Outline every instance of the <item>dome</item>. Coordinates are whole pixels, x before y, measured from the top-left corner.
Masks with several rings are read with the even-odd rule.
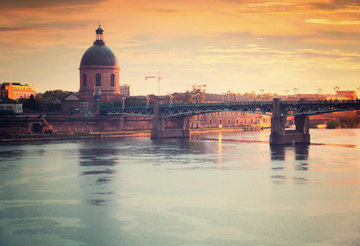
[[[103,45],[96,45],[94,44],[86,51],[82,57],[81,61],[80,66],[89,66],[87,65],[94,66],[118,66],[118,62],[116,57],[109,47],[108,48],[105,44]]]

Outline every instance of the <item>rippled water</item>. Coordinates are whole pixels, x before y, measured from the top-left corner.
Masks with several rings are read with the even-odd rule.
[[[193,135],[191,140],[165,140],[153,141],[147,138],[126,138],[0,145],[0,245],[200,245],[360,245],[360,129],[340,129],[336,130],[311,130],[312,145],[270,147],[267,143],[269,132],[247,132],[217,133]]]

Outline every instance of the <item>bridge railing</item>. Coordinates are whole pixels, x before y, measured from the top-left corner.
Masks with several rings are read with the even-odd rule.
[[[322,105],[326,104],[330,105],[331,104],[348,103],[354,103],[352,104],[359,103],[360,103],[360,102],[357,98],[357,100],[340,100],[337,99],[333,100],[304,100],[286,101],[281,101],[281,104],[290,104],[294,105],[299,104],[322,104]]]
[[[255,102],[251,101],[253,102],[233,102],[215,103],[204,103],[186,104],[164,104],[159,106],[163,108],[174,107],[189,107],[198,106],[198,107],[205,106],[203,107],[212,106],[221,106],[238,105],[242,106],[247,105],[256,105],[260,106],[265,105],[272,105],[272,101],[265,101]]]

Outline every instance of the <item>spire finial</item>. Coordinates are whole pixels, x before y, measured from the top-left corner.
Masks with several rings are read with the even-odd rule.
[[[99,21],[99,28],[101,28],[101,21]]]

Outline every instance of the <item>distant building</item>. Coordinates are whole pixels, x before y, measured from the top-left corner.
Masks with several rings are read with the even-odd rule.
[[[22,103],[20,103],[14,100],[10,99],[6,97],[0,97],[0,114],[19,114],[23,113],[23,110]]]
[[[120,95],[123,96],[128,97],[132,95],[132,85],[131,85],[123,84],[125,85],[120,85]]]
[[[33,86],[25,85],[23,85],[19,83],[9,82],[4,82],[6,83],[2,83],[0,87],[2,97],[6,97],[10,99],[16,100],[20,98],[30,98],[31,95],[34,95],[35,98],[36,94],[36,93]]]
[[[61,111],[65,111],[74,112],[82,110],[83,110],[85,106],[86,111],[87,109],[87,102],[83,98],[78,95],[78,93],[72,92],[70,92],[61,99]]]
[[[339,100],[356,100],[358,97],[357,91],[337,91],[335,97],[336,98]]]
[[[190,128],[222,127],[256,126],[260,127],[265,126],[265,127],[270,125],[271,117],[268,117],[258,114],[230,111],[224,111],[222,112],[211,112],[198,115],[195,120],[190,123]],[[137,98],[144,103],[148,103],[149,105],[153,105],[154,103],[165,104],[169,104],[171,96],[173,104],[182,104],[185,97],[185,93],[179,93],[177,92],[170,95],[159,96],[155,95],[141,96],[137,96]],[[221,94],[216,94],[206,93],[204,103],[226,103],[228,100],[230,103],[243,102],[248,102],[253,101],[253,98],[244,97],[232,94],[227,95]],[[134,120],[138,120],[144,118],[143,116],[126,116],[128,120],[130,119]]]
[[[79,96],[87,101],[90,108],[95,104],[98,104],[103,101],[121,100],[119,81],[120,68],[116,57],[109,47],[105,43],[103,39],[103,30],[100,26],[96,31],[96,39],[92,46],[86,50],[82,57],[79,68],[80,72],[80,83]]]
[[[337,91],[336,94],[323,94],[319,93],[313,94],[299,94],[301,93],[294,95],[295,94],[289,95],[281,95],[275,97],[280,98],[281,98],[282,101],[291,101],[303,99],[310,101],[325,100],[336,100],[334,99],[343,100],[356,100],[357,98],[357,91]]]

